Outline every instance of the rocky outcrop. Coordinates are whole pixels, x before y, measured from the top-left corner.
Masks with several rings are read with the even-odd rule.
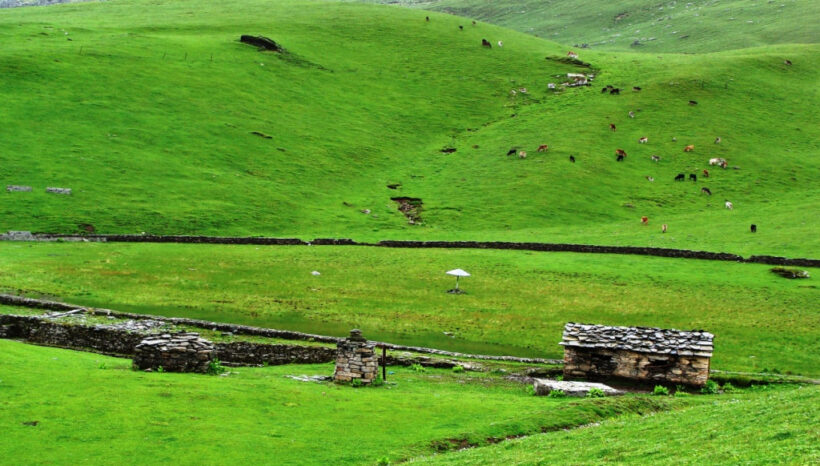
[[[534,392],[536,396],[546,396],[553,391],[562,391],[566,396],[577,397],[585,397],[593,388],[600,390],[607,396],[621,395],[623,392],[602,383],[566,381],[561,381],[546,379],[534,379],[533,384]]]

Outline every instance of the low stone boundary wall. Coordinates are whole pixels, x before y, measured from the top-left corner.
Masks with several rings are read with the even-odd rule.
[[[650,256],[755,263],[775,265],[810,267],[820,267],[820,260],[805,258],[789,258],[765,255],[752,256],[745,258],[739,255],[727,253],[665,248],[629,246],[615,246],[551,243],[523,242],[435,241],[414,241],[386,240],[375,243],[362,243],[350,239],[322,238],[306,241],[296,238],[246,237],[227,237],[172,235],[86,235],[32,234],[28,232],[11,232],[0,235],[0,240],[17,241],[77,241],[100,242],[158,243],[207,244],[268,245],[304,245],[363,246],[397,248],[435,248],[521,250],[548,252],[567,252]]]
[[[295,340],[312,341],[324,343],[337,343],[344,339],[339,337],[311,334],[295,331],[272,329],[241,325],[215,322],[193,319],[168,317],[122,312],[105,309],[85,308],[89,314],[100,315],[107,315],[138,320],[147,319],[214,330],[236,334]],[[401,345],[382,342],[374,342],[378,345],[385,346],[391,350],[437,355],[451,357],[514,362],[533,364],[562,364],[562,361],[557,359],[529,358],[505,356],[470,354],[448,351],[432,348]],[[60,302],[34,299],[12,295],[0,294],[0,304],[58,311],[69,311],[84,307]]]
[[[71,349],[88,350],[117,356],[134,357],[136,346],[151,335],[110,328],[102,326],[92,326],[50,321],[44,317],[34,316],[0,315],[0,338],[21,339],[32,343]],[[271,365],[324,363],[332,361],[335,357],[335,349],[321,346],[287,345],[278,345],[246,342],[214,343],[216,358],[229,365]]]

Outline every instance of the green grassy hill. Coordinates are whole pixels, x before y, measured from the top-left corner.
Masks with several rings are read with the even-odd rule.
[[[817,209],[818,128],[816,111],[817,45],[787,45],[699,56],[585,53],[580,58],[593,66],[589,69],[545,58],[563,56],[567,47],[483,23],[458,29],[463,19],[419,11],[366,5],[298,1],[225,3],[146,1],[138,0],[5,10],[0,14],[1,68],[0,184],[34,186],[33,193],[2,193],[0,230],[130,232],[300,236],[342,236],[358,238],[510,239],[631,244],[801,255],[817,252],[817,220],[800,214]],[[580,71],[598,73],[594,87],[552,92],[546,86],[563,74]],[[694,183],[673,183],[676,173],[701,173],[710,157],[724,157],[739,170],[711,170],[712,178]],[[241,34],[266,34],[286,47],[285,54],[262,53],[237,41]],[[421,224],[409,225],[391,197],[421,198]],[[71,197],[44,193],[46,186],[72,188]],[[605,83],[624,88],[621,96],[599,94]],[[512,146],[529,152],[527,160],[504,156]],[[615,163],[616,147],[630,154],[624,163]],[[482,37],[504,47],[481,48]],[[760,225],[757,236],[747,234],[750,222]],[[539,144],[550,144],[549,153],[535,153]],[[670,234],[660,235],[660,223],[670,224]],[[699,193],[702,185],[712,189],[712,198]],[[639,225],[643,215],[650,216],[650,228]],[[736,206],[731,213],[722,206],[726,199]],[[695,152],[682,153],[686,144],[696,144]],[[525,86],[529,93],[510,93]]]
[[[396,4],[450,13],[499,25],[577,47],[586,44],[595,50],[628,50],[646,52],[711,52],[776,44],[801,43],[817,43],[820,33],[816,18],[820,17],[820,4],[810,0],[760,1],[750,0],[710,0],[649,2],[645,0],[620,0],[616,2],[602,2],[591,0],[375,0],[374,3]]]

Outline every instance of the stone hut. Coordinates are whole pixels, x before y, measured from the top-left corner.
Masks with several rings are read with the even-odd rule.
[[[562,345],[564,349],[564,377],[569,378],[602,379],[614,377],[649,382],[682,384],[701,387],[707,381],[713,349],[713,334],[701,330],[687,331],[642,327],[620,327],[567,323],[564,328]]]
[[[185,332],[165,334],[151,336],[141,341],[135,348],[133,363],[134,367],[141,370],[149,369],[157,371],[159,367],[168,372],[192,372],[207,373],[210,364],[214,359],[214,346],[210,341],[200,338],[198,333]]]
[[[334,376],[334,381],[339,382],[351,382],[356,379],[360,380],[362,384],[370,384],[377,377],[378,371],[378,360],[375,350],[375,343],[369,343],[362,335],[361,331],[357,329],[352,329],[349,337],[339,342],[337,346],[336,364]]]

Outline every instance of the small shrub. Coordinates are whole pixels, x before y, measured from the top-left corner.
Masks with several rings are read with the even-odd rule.
[[[555,377],[555,380],[558,381],[563,381],[564,379],[563,375],[559,375]]]
[[[411,364],[410,369],[413,370],[415,372],[420,372],[418,373],[425,372],[426,372],[426,369],[420,364],[415,363],[417,364]]]
[[[722,389],[723,391],[728,393],[730,392],[734,392],[736,389],[730,382],[726,382],[722,387]]]
[[[158,366],[156,372],[160,373],[164,373],[165,371],[163,367],[162,366]]]
[[[385,382],[381,376],[377,376],[372,382],[371,385],[374,387],[379,387],[384,385],[386,383]]]
[[[660,385],[656,385],[653,390],[652,395],[657,396],[668,396],[669,394],[669,389],[664,386]]]
[[[674,397],[686,397],[691,395],[686,391],[686,387],[685,387],[681,385],[677,385],[675,390]]]
[[[704,394],[718,394],[719,392],[719,386],[715,381],[709,380],[708,380],[705,385],[701,389],[701,393]]]
[[[586,395],[587,398],[601,398],[605,397],[605,393],[602,389],[594,387],[590,389]]]
[[[547,396],[547,397],[552,398],[564,398],[567,396],[565,392],[561,390],[551,390]]]
[[[386,457],[386,456],[379,459],[377,464],[379,465],[377,466],[389,466],[391,463],[389,457]]]
[[[211,375],[216,375],[224,373],[226,371],[225,367],[221,365],[220,361],[218,359],[214,359],[214,360],[210,362],[208,366],[207,373]]]
[[[457,365],[453,367],[452,370],[454,373],[461,373],[465,371],[464,367],[459,365]]]
[[[363,387],[361,386],[363,385],[361,379],[357,378],[354,378],[351,382],[351,386],[355,388]]]
[[[106,369],[106,365],[105,363],[101,363],[98,368],[103,370]]]

